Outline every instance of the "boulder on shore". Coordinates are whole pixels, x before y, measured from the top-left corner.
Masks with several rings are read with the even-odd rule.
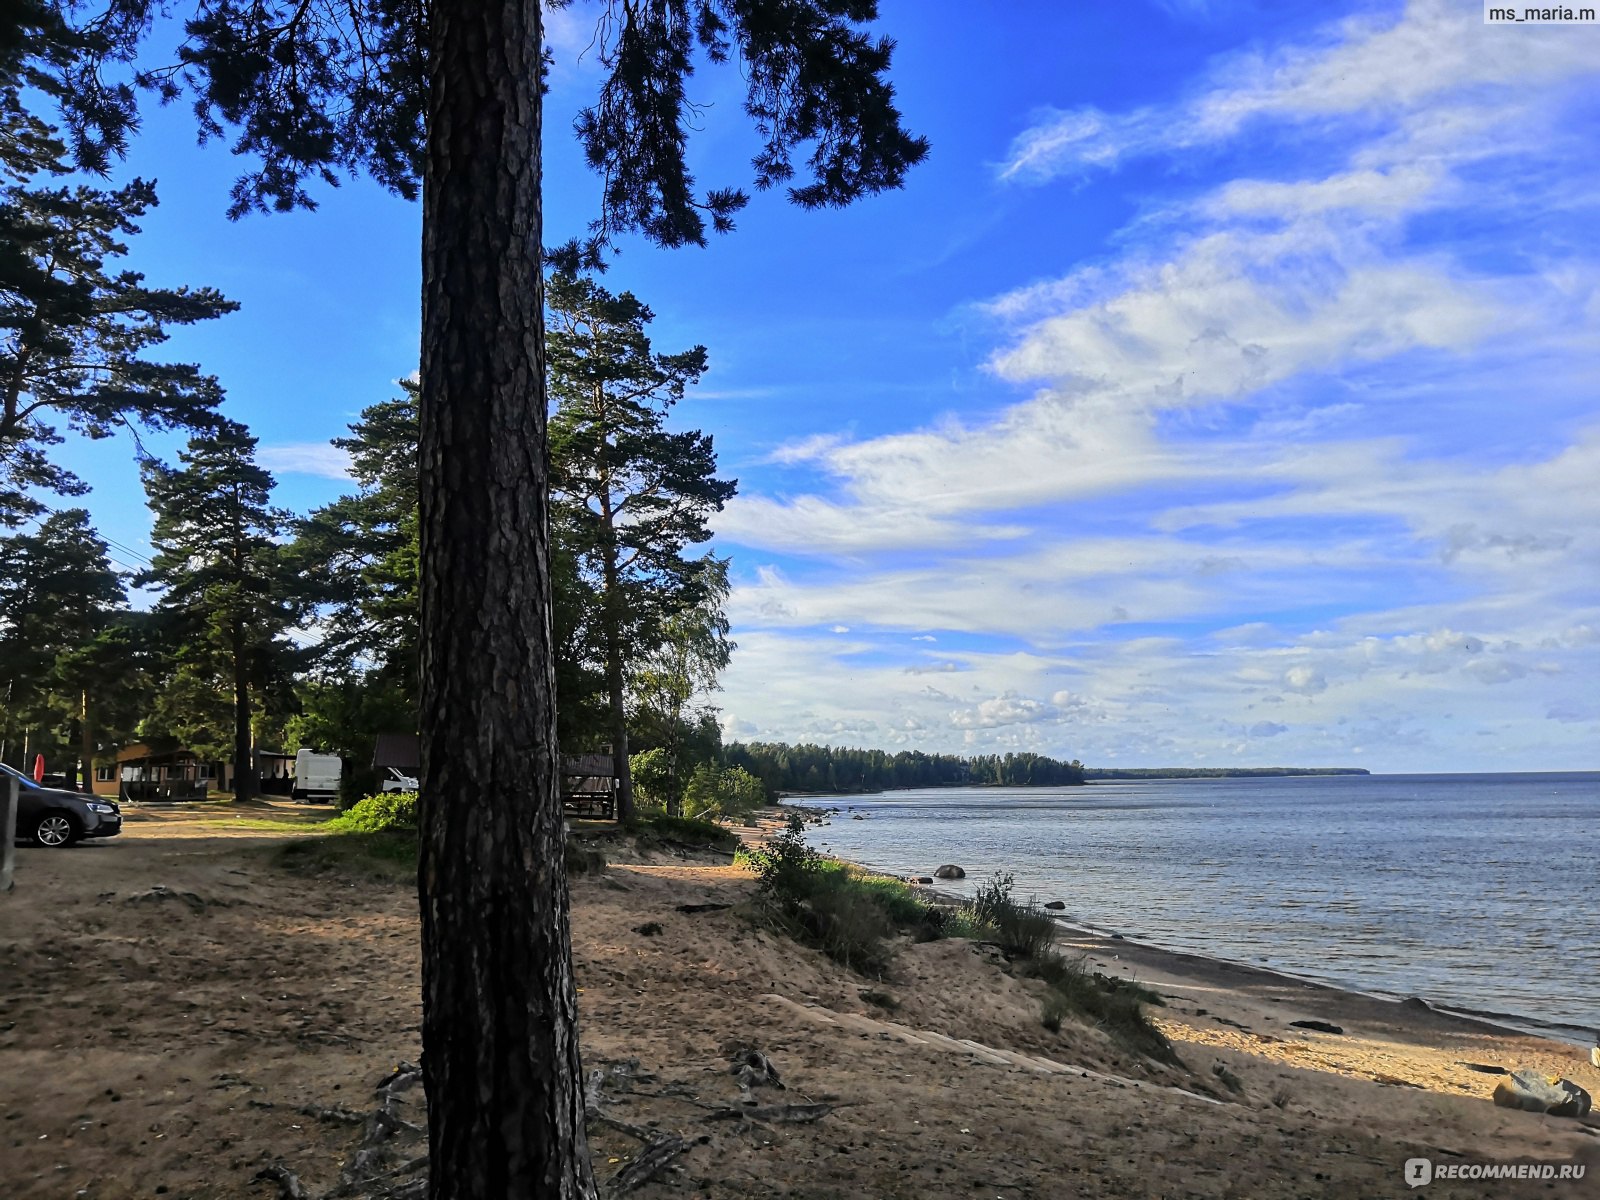
[[[1543,1076],[1534,1070],[1515,1071],[1496,1085],[1492,1101],[1498,1106],[1565,1117],[1583,1117],[1591,1111],[1593,1101],[1587,1091],[1566,1079]]]
[[[939,866],[934,873],[934,877],[938,879],[965,879],[966,873],[962,867],[952,864],[947,864]]]
[[[1320,1020],[1298,1020],[1287,1023],[1292,1027],[1305,1029],[1337,1035],[1341,1035],[1345,1032],[1341,1026]]]

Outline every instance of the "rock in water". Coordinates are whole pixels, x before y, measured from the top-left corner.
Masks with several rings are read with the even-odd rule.
[[[946,864],[938,867],[934,873],[934,877],[938,879],[963,879],[967,876],[965,870],[959,866],[951,864]]]
[[[1591,1111],[1592,1100],[1588,1092],[1570,1081],[1556,1077],[1545,1077],[1534,1071],[1516,1071],[1499,1083],[1493,1094],[1493,1102],[1498,1106],[1565,1117],[1583,1117]]]
[[[1047,902],[1042,906],[1049,910],[1064,910],[1066,906],[1064,902],[1056,900]]]

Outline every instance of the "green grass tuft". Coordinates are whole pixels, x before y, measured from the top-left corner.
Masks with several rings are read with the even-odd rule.
[[[1130,981],[1118,980],[1090,971],[1084,958],[1068,959],[1052,952],[1030,962],[1031,973],[1048,983],[1049,989],[1044,1002],[1043,1023],[1053,1031],[1058,1031],[1063,1017],[1070,1016],[1101,1029],[1126,1048],[1161,1062],[1178,1064],[1177,1056],[1170,1043],[1144,1012],[1145,1003],[1163,1003],[1157,995]]]
[[[881,974],[892,958],[891,938],[907,928],[921,941],[941,936],[946,914],[921,900],[910,886],[897,879],[865,872],[849,864],[822,857],[804,841],[804,827],[799,817],[793,817],[788,827],[764,846],[741,852],[735,859],[760,875],[759,906],[764,922],[793,938],[816,947],[841,964],[867,974]]]
[[[375,833],[345,832],[290,841],[272,850],[272,862],[281,869],[302,874],[351,876],[392,883],[415,882],[417,869],[418,841],[415,831],[389,830]]]
[[[643,811],[636,814],[634,821],[628,827],[629,831],[637,836],[712,849],[723,852],[734,851],[741,843],[736,833],[714,822],[693,818],[672,816],[662,811]]]

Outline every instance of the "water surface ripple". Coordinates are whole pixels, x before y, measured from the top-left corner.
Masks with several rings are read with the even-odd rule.
[[[838,856],[898,873],[930,874],[942,862],[963,865],[969,878],[950,889],[967,892],[996,870],[1013,872],[1019,896],[1066,902],[1066,912],[1085,925],[1165,946],[1266,966],[1348,987],[1395,996],[1420,995],[1449,1007],[1514,1015],[1577,1039],[1600,1026],[1600,915],[1600,773],[1522,775],[1392,775],[1202,780],[1104,781],[1062,789],[935,789],[795,801],[843,810],[810,839]]]

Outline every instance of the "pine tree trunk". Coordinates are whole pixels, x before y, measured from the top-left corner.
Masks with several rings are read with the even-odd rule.
[[[603,576],[605,591],[601,608],[606,661],[606,672],[611,721],[612,752],[616,782],[616,817],[621,822],[632,822],[634,810],[624,687],[619,605],[621,601],[616,558],[615,536],[608,497],[602,496],[603,542]]]
[[[607,678],[611,716],[612,749],[616,782],[616,817],[621,822],[632,822],[635,810],[629,756],[629,740],[627,724],[620,642],[614,617],[608,614],[606,637],[607,649]]]
[[[256,774],[253,756],[250,695],[248,679],[246,674],[242,636],[235,636],[233,663],[234,719],[234,796],[236,802],[253,799],[256,793]]]
[[[93,793],[93,761],[95,740],[90,716],[89,695],[85,688],[81,693],[79,729],[82,791],[87,794]]]
[[[634,806],[624,692],[621,623],[622,600],[617,562],[617,539],[606,457],[606,438],[602,436],[600,464],[602,483],[600,498],[602,576],[604,591],[601,606],[607,684],[611,721],[612,752],[616,784],[616,816],[619,822],[628,823],[634,819]],[[596,384],[597,408],[603,411],[604,390]]]
[[[540,265],[540,21],[538,0],[459,0],[430,9],[431,77],[424,187],[422,387],[420,412],[422,845],[418,879],[422,911],[423,1064],[429,1103],[430,1196],[435,1200],[594,1197],[584,1120],[555,732]]]

